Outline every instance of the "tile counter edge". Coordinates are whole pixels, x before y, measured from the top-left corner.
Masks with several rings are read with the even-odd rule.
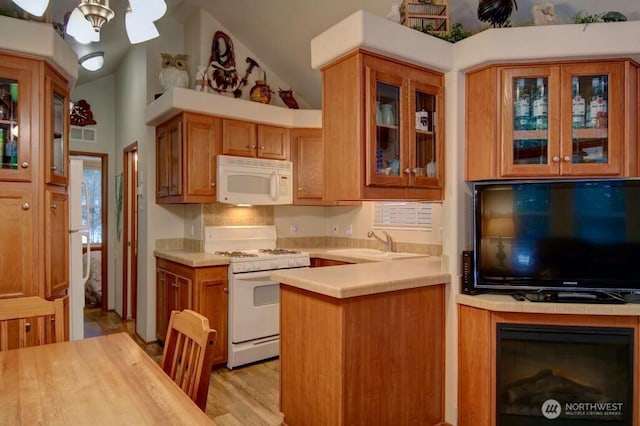
[[[417,258],[345,265],[317,268],[280,270],[272,272],[271,278],[275,281],[305,290],[335,298],[345,298],[375,294],[425,286],[447,284],[451,282],[451,274],[443,271],[440,257]]]

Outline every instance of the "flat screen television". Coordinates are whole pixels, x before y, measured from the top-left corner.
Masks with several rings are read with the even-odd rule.
[[[479,290],[504,291],[562,296],[568,294],[578,297],[598,297],[603,294],[616,296],[640,293],[640,179],[603,179],[594,180],[512,181],[479,182],[473,183],[474,210],[474,289]]]

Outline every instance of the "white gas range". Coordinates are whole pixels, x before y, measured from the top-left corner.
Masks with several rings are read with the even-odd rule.
[[[219,226],[205,227],[205,252],[229,257],[229,309],[228,328],[229,342],[227,367],[231,368],[279,355],[279,283],[270,279],[270,271],[279,269],[304,268],[310,265],[309,253],[299,251],[275,248],[277,239],[275,226]]]

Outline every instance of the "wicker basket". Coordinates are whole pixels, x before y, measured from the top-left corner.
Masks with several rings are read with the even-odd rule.
[[[450,31],[450,27],[448,13],[448,5],[446,0],[433,1],[429,3],[423,3],[414,1],[404,0],[401,7],[401,23],[406,26],[419,29],[426,28],[432,28],[432,31],[441,33]]]

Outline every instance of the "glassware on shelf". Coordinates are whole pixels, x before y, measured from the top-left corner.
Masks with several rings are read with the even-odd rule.
[[[589,106],[589,119],[587,128],[607,128],[607,114],[608,110],[606,89],[607,83],[607,76],[596,77],[598,76],[592,78],[592,97]]]

